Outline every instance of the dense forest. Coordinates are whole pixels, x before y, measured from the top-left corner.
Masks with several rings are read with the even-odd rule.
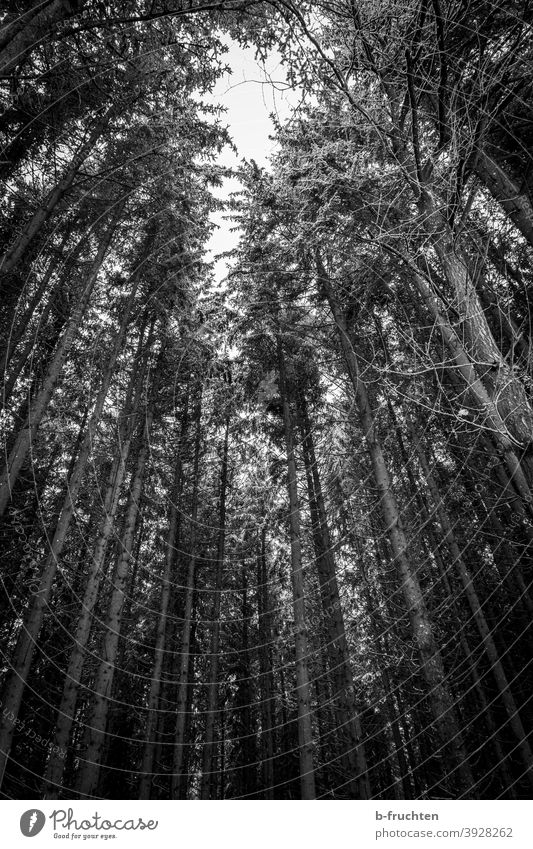
[[[533,9],[527,0],[205,0],[13,0],[0,4],[0,323],[2,468],[0,482],[1,670],[0,779],[3,798],[278,799],[524,799],[532,793],[533,502],[532,264],[533,252]],[[227,69],[227,40],[254,49],[259,60],[275,48],[301,102],[286,121],[274,120],[275,151],[267,168],[242,160],[239,189],[224,206],[240,236],[224,280],[217,280],[207,248],[227,171],[219,162],[232,130],[208,95]]]

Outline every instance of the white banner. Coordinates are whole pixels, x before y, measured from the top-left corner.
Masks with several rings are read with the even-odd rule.
[[[452,847],[507,847],[511,849],[530,849],[533,845],[530,801],[340,802],[333,804],[316,802],[216,801],[38,801],[3,801],[1,842],[4,847],[49,847],[69,843],[116,846],[123,848],[139,846],[163,849],[170,847],[193,849],[303,849],[366,849],[370,847]]]

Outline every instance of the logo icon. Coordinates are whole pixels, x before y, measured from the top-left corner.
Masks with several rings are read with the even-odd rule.
[[[27,837],[32,837],[36,835],[41,831],[45,824],[46,818],[43,812],[37,809],[31,809],[22,814],[20,821],[20,828],[23,835]]]

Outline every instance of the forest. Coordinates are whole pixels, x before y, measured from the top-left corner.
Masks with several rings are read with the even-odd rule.
[[[0,3],[0,349],[1,371],[0,572],[0,786],[3,799],[526,799],[532,797],[533,365],[533,5],[525,0],[9,0]],[[274,119],[275,150],[266,168],[243,158],[237,172],[240,188],[225,202],[216,194],[230,175],[219,156],[233,141],[224,113],[208,96],[227,69],[228,42],[253,49],[259,61],[276,49],[300,102],[285,121]],[[224,280],[217,280],[208,248],[216,212],[226,214],[239,235]]]

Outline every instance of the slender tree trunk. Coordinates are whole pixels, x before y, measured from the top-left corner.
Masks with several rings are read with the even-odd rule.
[[[290,515],[289,520],[291,551],[291,575],[293,599],[294,631],[296,662],[296,695],[298,711],[298,728],[301,799],[314,799],[316,794],[313,760],[314,745],[313,740],[311,694],[309,685],[307,628],[305,614],[305,592],[301,544],[300,513],[297,485],[297,476],[293,442],[293,426],[289,400],[284,355],[281,339],[278,335],[277,347],[278,351],[279,382],[282,405],[287,463],[287,483]]]
[[[397,503],[390,484],[389,476],[380,444],[366,387],[360,375],[357,359],[351,343],[344,316],[336,300],[323,264],[317,254],[317,265],[320,282],[327,296],[337,329],[347,368],[354,392],[365,441],[372,465],[373,474],[380,496],[382,515],[396,566],[402,582],[402,589],[411,624],[412,633],[420,655],[422,669],[428,688],[428,696],[434,719],[434,726],[439,736],[443,766],[443,780],[456,793],[458,785],[463,795],[467,793],[473,782],[453,707],[453,699],[446,683],[446,675],[420,585],[408,557],[406,540]]]
[[[93,616],[103,572],[108,545],[113,531],[134,428],[141,398],[141,392],[152,331],[150,331],[143,364],[137,374],[133,373],[124,408],[124,425],[120,428],[118,449],[110,471],[104,501],[104,515],[89,565],[86,585],[65,678],[54,737],[54,744],[46,768],[44,798],[57,798],[65,766],[65,754],[68,750],[69,740],[77,703],[86,649],[89,638]],[[140,345],[144,335],[141,330]]]
[[[192,616],[195,591],[195,580],[197,548],[198,499],[199,479],[199,467],[201,436],[202,393],[200,388],[195,414],[196,427],[193,467],[193,481],[192,506],[190,520],[190,551],[187,571],[179,663],[178,683],[176,701],[176,720],[174,744],[173,769],[171,783],[171,798],[178,798],[183,781],[184,749],[187,713],[188,693],[190,685],[190,655]]]
[[[530,785],[533,789],[533,753],[530,746],[498,652],[469,572],[463,559],[437,485],[420,440],[417,435],[415,427],[411,424],[411,438],[419,459],[429,491],[431,495],[447,547],[452,558],[452,562],[459,575],[486,654],[490,662],[493,676],[509,719],[509,724],[518,742],[518,750],[522,759]]]
[[[92,151],[96,143],[102,134],[112,114],[112,108],[107,114],[98,120],[87,141],[83,143],[73,158],[63,177],[49,193],[23,230],[15,242],[0,259],[0,279],[10,273],[20,260],[58,204],[71,187],[78,172],[83,163]]]
[[[218,674],[219,664],[221,595],[223,579],[226,526],[226,501],[228,478],[228,448],[230,415],[226,419],[222,461],[220,477],[219,516],[219,528],[217,550],[215,585],[212,613],[207,708],[202,764],[201,798],[208,799],[213,798],[214,783],[213,766],[216,750],[216,745],[214,741],[215,731],[215,722],[218,704]]]
[[[313,436],[305,399],[300,395],[298,410],[302,435],[302,449],[307,478],[310,509],[322,606],[327,629],[327,645],[328,663],[333,683],[337,731],[343,748],[342,761],[345,772],[349,779],[348,788],[352,798],[370,798],[371,793],[359,714],[356,702],[355,691],[340,595],[337,579],[335,561],[315,452]]]
[[[504,752],[499,739],[499,732],[490,706],[485,695],[485,689],[478,670],[478,665],[470,647],[458,607],[454,591],[451,586],[445,566],[433,534],[428,530],[428,537],[431,547],[431,552],[437,564],[440,576],[447,596],[450,600],[454,616],[453,626],[456,628],[463,653],[478,701],[481,712],[484,717],[486,725],[487,737],[494,751],[495,761],[503,781],[503,789],[509,794],[510,798],[517,798],[513,788],[514,781],[509,772],[507,764],[507,758]],[[425,521],[429,522],[430,518],[424,507],[423,515]]]
[[[3,472],[0,478],[0,516],[2,516],[11,498],[11,493],[28,453],[30,446],[34,440],[67,356],[86,310],[102,264],[116,227],[116,219],[108,228],[105,238],[101,241],[88,278],[77,305],[54,354],[41,388],[31,405],[26,422],[16,439]]]
[[[32,380],[23,400],[24,410],[24,417],[18,412],[15,416],[15,421],[22,421],[27,415],[29,405],[35,395],[36,389],[47,372],[54,355],[61,334],[70,315],[70,304],[65,304],[61,284],[72,272],[70,265],[63,273],[56,289],[51,294],[43,310],[34,333],[30,333],[23,348],[19,353],[4,384],[3,396],[0,402],[0,408],[6,407],[11,399],[21,373],[27,364],[30,357],[33,353],[30,365]],[[37,346],[37,330],[42,330],[41,345]]]
[[[266,527],[261,530],[257,556],[257,587],[259,647],[260,689],[261,699],[261,758],[263,795],[265,799],[274,799],[274,758],[275,748],[274,729],[275,723],[274,684],[273,678],[271,648],[272,634],[266,551]]]
[[[122,348],[135,292],[135,286],[131,294],[128,307],[124,312],[120,329],[117,334],[90,420],[75,464],[69,477],[63,504],[54,535],[50,545],[50,552],[42,568],[38,591],[29,605],[16,648],[12,665],[13,674],[8,680],[3,704],[9,707],[9,712],[13,717],[18,717],[23,693],[30,669],[37,639],[40,632],[44,614],[48,603],[62,550],[70,525],[96,431],[99,424],[111,381],[114,375],[117,357]],[[5,722],[0,725],[0,784],[3,779],[7,759],[11,746],[14,728],[13,722]]]
[[[387,666],[385,664],[380,672],[383,685],[384,694],[388,717],[390,724],[394,750],[394,754],[398,764],[399,780],[395,785],[397,798],[402,799],[409,799],[415,797],[410,785],[411,774],[408,763],[402,738],[394,701],[392,694],[392,684]]]
[[[240,613],[241,623],[240,652],[236,667],[238,681],[236,699],[236,710],[240,740],[240,756],[238,762],[239,767],[236,781],[237,797],[254,798],[257,792],[256,749],[256,720],[254,708],[255,699],[250,664],[250,640],[249,633],[250,607],[248,603],[248,589],[247,566],[243,565],[240,575],[241,589],[241,606]],[[220,714],[221,760],[219,773],[220,777],[220,789],[219,798],[224,798],[225,781],[223,756],[224,750],[225,718],[225,710],[221,709]]]
[[[116,567],[105,625],[105,633],[102,652],[102,660],[97,672],[94,688],[94,698],[90,717],[88,721],[84,752],[76,785],[81,796],[94,796],[97,791],[104,748],[106,739],[105,735],[110,698],[111,698],[117,653],[121,631],[123,609],[127,580],[132,554],[146,464],[149,453],[149,439],[154,413],[152,400],[148,405],[135,469],[131,480],[130,495],[126,515],[120,555]]]
[[[398,797],[406,799],[416,798],[416,781],[414,776],[412,759],[402,739],[396,704],[394,697],[394,691],[398,692],[398,686],[394,687],[391,678],[387,661],[389,647],[385,622],[381,614],[379,602],[375,597],[365,568],[361,565],[362,587],[362,592],[370,622],[370,634],[376,645],[379,653],[384,659],[379,672],[383,685],[384,696],[391,729],[394,751],[400,778],[400,788],[395,791]],[[377,540],[375,540],[378,562],[381,562]]]
[[[503,580],[507,585],[511,599],[516,602],[517,595],[523,609],[526,628],[533,619],[533,601],[531,597],[531,584],[527,585],[519,565],[519,554],[514,552],[507,538],[508,534],[497,515],[496,506],[493,499],[476,492],[477,498],[483,513],[482,520],[488,522],[494,533],[490,535],[489,542],[493,556]]]
[[[168,614],[173,573],[176,559],[179,536],[179,498],[183,481],[182,468],[183,451],[188,419],[187,398],[183,412],[178,457],[175,469],[175,477],[169,515],[169,523],[165,551],[165,564],[161,592],[160,608],[157,626],[153,668],[148,703],[148,711],[146,729],[146,741],[143,748],[139,787],[139,799],[150,799],[155,748],[155,738],[157,726],[159,699],[165,652],[166,637],[168,629]]]
[[[68,229],[64,235],[60,245],[57,249],[57,255],[53,255],[49,261],[46,270],[37,286],[25,309],[16,322],[14,316],[12,324],[8,329],[6,347],[0,359],[0,375],[5,375],[5,370],[10,363],[20,341],[26,332],[28,327],[34,316],[35,311],[42,299],[50,281],[60,263],[62,252],[70,234]],[[46,306],[38,323],[42,326],[46,323],[43,317],[46,310]],[[52,292],[50,293],[47,305],[48,309],[53,300]],[[25,357],[18,369],[19,374],[26,360]]]

